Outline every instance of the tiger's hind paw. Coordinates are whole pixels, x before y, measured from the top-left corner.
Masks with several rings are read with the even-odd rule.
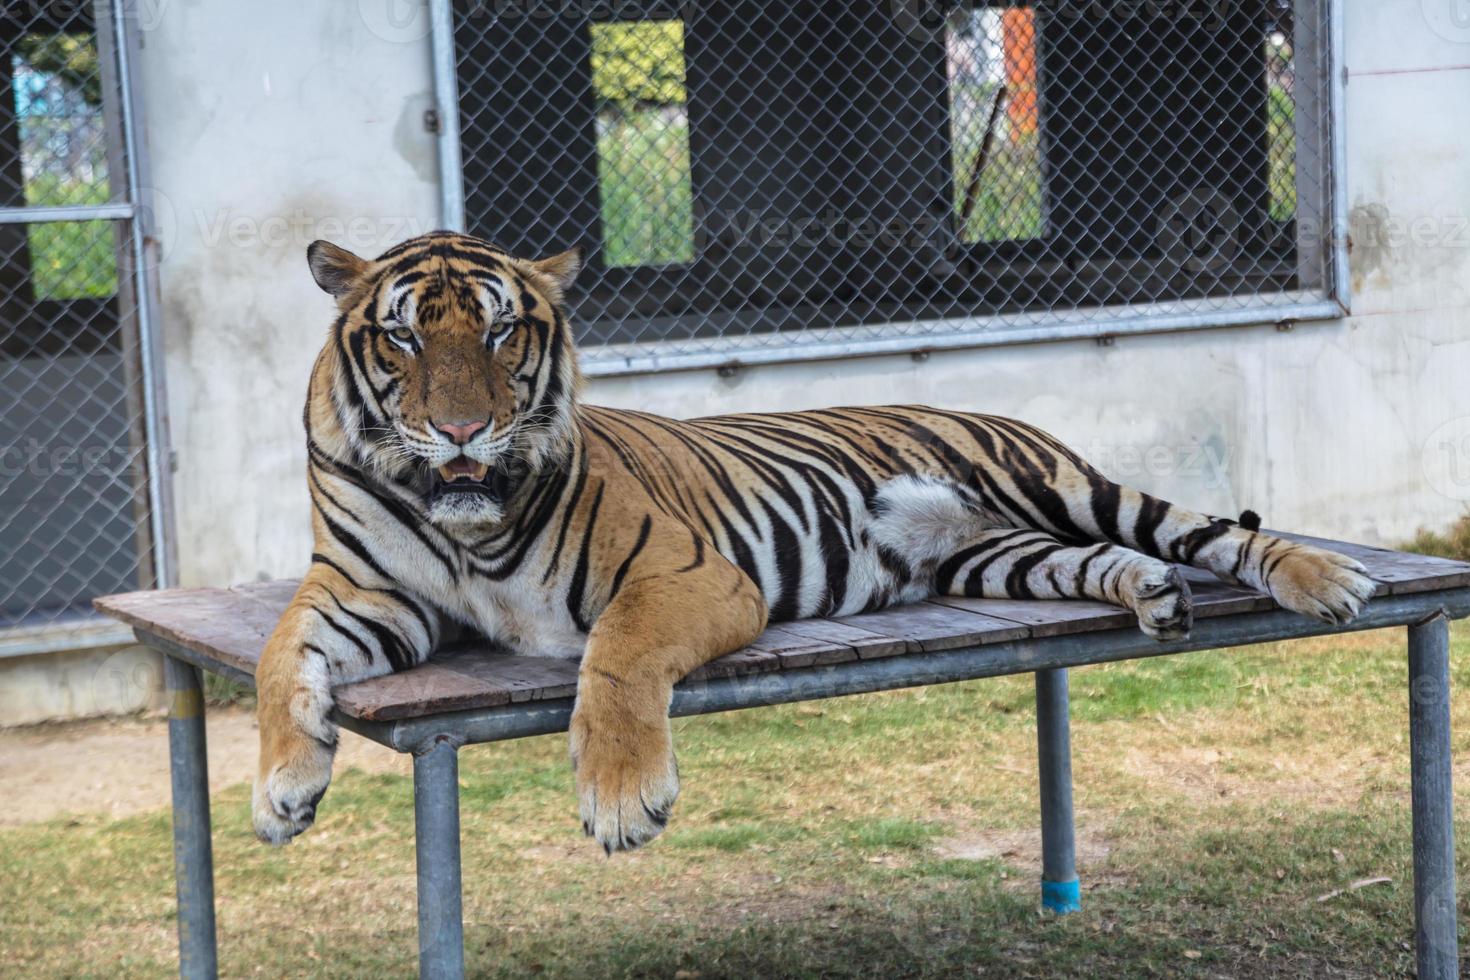
[[[1146,634],[1162,642],[1188,637],[1192,624],[1192,600],[1188,585],[1177,567],[1159,563],[1159,567],[1153,568],[1139,576],[1134,586],[1132,607],[1138,618],[1140,629]]]

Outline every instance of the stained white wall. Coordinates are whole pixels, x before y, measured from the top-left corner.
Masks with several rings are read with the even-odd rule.
[[[920,401],[1018,416],[1050,428],[1118,477],[1186,504],[1226,514],[1250,506],[1275,526],[1388,544],[1458,516],[1470,494],[1470,69],[1470,31],[1455,25],[1452,0],[1341,1],[1348,7],[1348,198],[1353,210],[1353,316],[1280,333],[1270,326],[1122,338],[1111,348],[1076,342],[941,353],[920,364],[905,356],[756,368],[726,379],[710,371],[598,381],[590,387],[591,401],[680,415],[840,404]],[[309,366],[333,310],[306,273],[302,250],[315,237],[330,237],[367,254],[436,223],[435,147],[420,118],[430,103],[427,24],[409,5],[380,0],[324,5],[262,0],[248,5],[175,2],[165,4],[146,31],[142,71],[157,189],[166,203],[161,278],[169,407],[175,448],[179,552],[184,583],[221,583],[299,573],[309,555],[300,410]]]
[[[184,583],[225,583],[299,571],[310,554],[301,411],[310,364],[326,333],[334,307],[309,278],[303,252],[312,239],[328,238],[367,255],[436,226],[438,192],[436,147],[422,120],[432,101],[427,29],[392,19],[393,3],[311,3],[265,0],[244,4],[159,0],[144,29],[140,71],[163,254],[159,269],[169,422],[177,458],[175,485],[180,576]]]

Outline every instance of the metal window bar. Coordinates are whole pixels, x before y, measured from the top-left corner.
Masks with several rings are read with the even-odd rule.
[[[137,137],[140,113],[133,76],[137,47],[135,12],[128,0],[98,0],[90,4],[17,4],[0,11],[0,48],[6,88],[0,95],[0,392],[0,657],[125,642],[127,633],[102,627],[90,608],[91,597],[118,590],[171,584],[174,580],[161,378],[152,316],[157,304],[147,158]]]
[[[586,373],[603,375],[1340,317],[1347,309],[1341,74],[1341,4],[1325,0],[1225,0],[1215,4],[898,0],[832,5],[813,0],[738,0],[716,5],[640,0],[611,4],[431,0],[444,221],[530,255],[581,244],[589,260],[574,301]]]

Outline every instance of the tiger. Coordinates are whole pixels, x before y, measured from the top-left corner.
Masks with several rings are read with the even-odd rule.
[[[298,590],[268,639],[258,669],[259,762],[252,797],[253,826],[260,840],[281,845],[310,826],[330,781],[337,736],[332,687],[415,667],[456,631],[469,628],[513,652],[580,661],[568,736],[581,828],[609,854],[645,845],[665,828],[680,788],[668,714],[674,685],[698,666],[751,643],[771,621],[849,615],[943,595],[991,598],[1099,600],[1132,610],[1143,633],[1163,641],[1185,637],[1191,626],[1191,594],[1178,565],[1194,566],[1265,593],[1286,609],[1336,625],[1355,618],[1376,587],[1356,561],[1230,520],[1197,513],[1111,481],[1076,453],[1040,429],[1010,418],[920,406],[855,407],[679,420],[585,404],[567,302],[582,262],[577,249],[530,261],[466,233],[436,232],[406,240],[369,261],[323,240],[308,246],[309,272],[337,304],[337,316],[310,373],[304,417],[314,553]]]

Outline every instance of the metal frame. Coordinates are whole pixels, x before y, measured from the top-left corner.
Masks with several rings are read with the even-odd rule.
[[[1440,611],[1408,629],[1408,656],[1410,719],[1411,789],[1415,906],[1417,925],[1417,976],[1423,980],[1451,980],[1459,976],[1457,943],[1450,702],[1449,626],[1447,616]]]
[[[1326,5],[1328,44],[1326,64],[1329,125],[1327,163],[1333,233],[1329,242],[1331,281],[1326,290],[1302,292],[1277,305],[1247,301],[1238,308],[1195,300],[1195,310],[1176,304],[1138,304],[1113,317],[1099,316],[1109,308],[1078,307],[1039,325],[1025,325],[1026,315],[925,321],[926,331],[914,332],[911,321],[896,321],[878,326],[805,331],[778,335],[737,335],[706,344],[703,350],[684,350],[670,341],[586,347],[581,371],[591,378],[713,368],[728,370],[746,366],[1082,339],[1106,340],[1117,336],[1342,318],[1350,313],[1350,280],[1348,260],[1345,117],[1346,90],[1344,3],[1339,0],[1320,0]],[[438,116],[437,142],[440,179],[440,222],[444,228],[461,231],[465,228],[465,201],[452,0],[430,0],[432,65]]]
[[[1189,639],[1160,644],[1132,629],[1040,638],[677,685],[670,714],[689,715],[1025,672],[1036,674],[1039,764],[1043,850],[1042,903],[1059,914],[1080,909],[1080,886],[1076,874],[1066,667],[1394,626],[1408,626],[1413,835],[1418,976],[1446,980],[1457,975],[1448,620],[1470,616],[1470,587],[1377,598],[1349,628],[1333,628],[1280,610],[1200,619]],[[413,754],[421,976],[464,976],[457,754],[462,745],[566,731],[573,703],[569,699],[445,713],[385,724],[338,717],[342,725],[386,746]],[[204,729],[196,665],[248,683],[251,677],[160,636],[139,629],[138,639],[167,655],[168,673],[182,977],[212,977],[216,971]]]
[[[1330,245],[1333,296],[1342,308],[1341,316],[1349,315],[1351,310],[1351,278],[1349,264],[1349,218],[1346,137],[1346,90],[1348,74],[1346,56],[1345,0],[1324,0],[1328,5],[1329,45],[1328,86],[1330,130],[1329,141],[1331,212],[1335,231]]]
[[[1073,807],[1069,713],[1069,679],[1065,667],[1035,672],[1042,860],[1041,897],[1043,906],[1061,915],[1080,910],[1080,886],[1075,863],[1075,823]]]
[[[96,220],[128,220],[134,217],[137,209],[130,203],[111,203],[100,205],[83,205],[36,207],[10,207],[0,208],[0,224],[33,224],[55,222],[74,222]]]
[[[179,909],[178,924],[181,975],[187,977],[216,977],[217,961],[211,834],[208,793],[207,747],[201,675],[199,668],[165,656],[165,680],[168,693],[170,762],[173,806],[174,851]]]
[[[161,345],[154,311],[160,307],[156,272],[159,259],[158,242],[153,222],[151,158],[137,131],[142,124],[142,107],[132,69],[141,47],[136,17],[130,14],[126,0],[111,0],[112,18],[118,35],[117,66],[122,106],[129,201],[135,210],[130,229],[137,296],[136,301],[149,477],[150,518],[154,541],[154,571],[160,588],[176,584],[176,544],[173,533],[173,506]]]
[[[429,0],[431,53],[434,90],[437,109],[437,140],[440,183],[440,224],[445,229],[462,232],[465,228],[465,213],[456,52],[453,31],[453,0]]]
[[[1236,310],[1187,310],[1177,303],[1138,304],[1113,316],[1098,315],[1117,308],[1080,307],[1063,314],[1037,315],[1053,322],[1028,326],[1006,317],[980,317],[943,321],[924,321],[929,331],[918,335],[907,330],[913,321],[897,321],[875,326],[804,330],[787,334],[739,335],[708,341],[704,350],[682,351],[665,342],[593,347],[582,365],[582,373],[591,378],[713,368],[726,370],[758,365],[1015,345],[1082,339],[1105,341],[1117,337],[1212,328],[1243,327],[1340,318],[1345,312],[1336,300],[1304,296],[1279,306],[1249,305]]]

